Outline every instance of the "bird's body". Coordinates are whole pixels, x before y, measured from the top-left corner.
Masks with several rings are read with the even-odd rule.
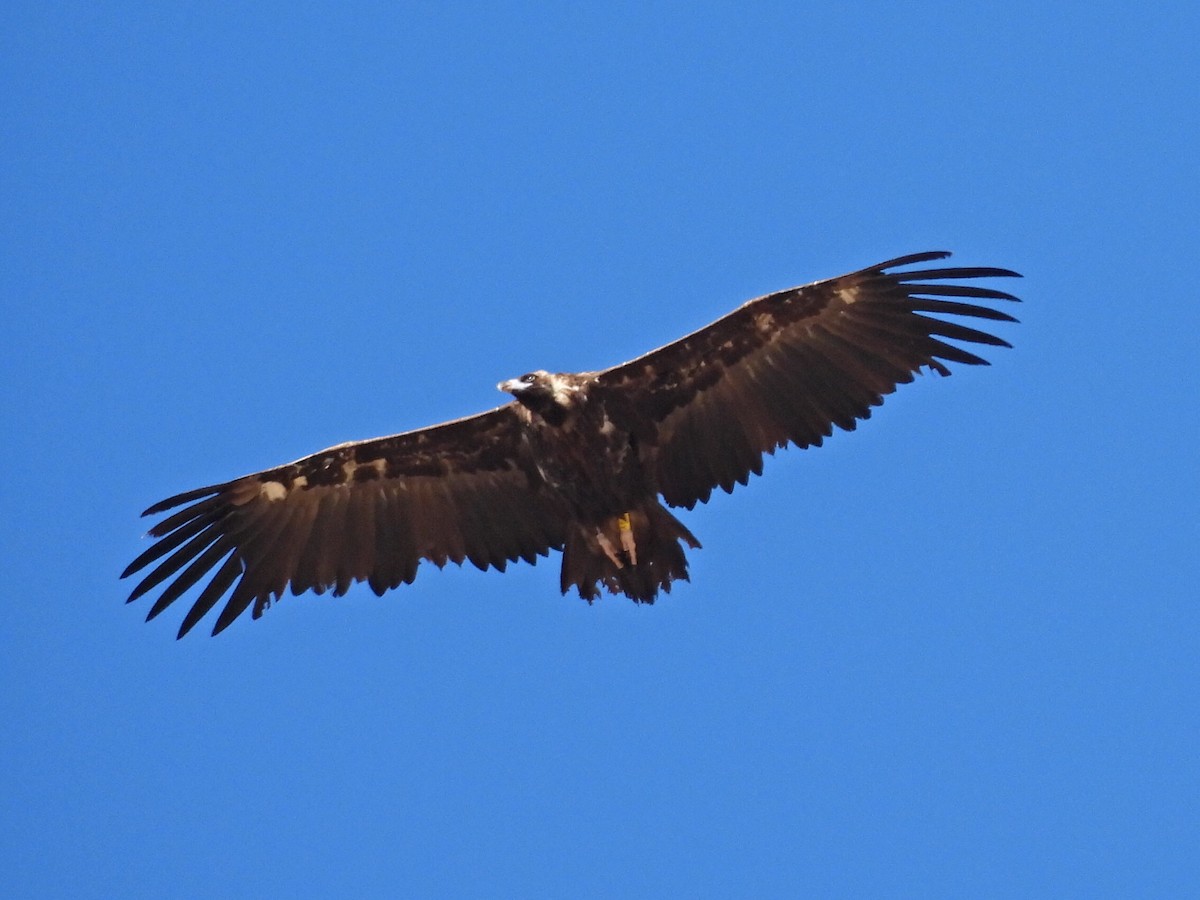
[[[523,441],[545,485],[562,496],[577,515],[588,519],[613,514],[615,508],[627,508],[629,503],[644,496],[652,485],[648,483],[632,440],[637,423],[622,419],[610,408],[612,399],[593,375],[537,372],[501,383],[500,389],[514,394],[518,404],[516,411],[523,425]]]
[[[759,297],[703,329],[622,365],[598,372],[572,374],[537,371],[499,384],[516,399],[494,410],[417,431],[333,447],[283,466],[172,497],[148,509],[146,515],[183,507],[150,529],[156,542],[127,567],[123,577],[162,559],[131,593],[130,601],[169,581],[148,614],[152,618],[215,569],[183,621],[180,637],[229,593],[213,631],[218,633],[251,605],[255,618],[286,590],[344,593],[353,582],[366,581],[378,594],[414,579],[420,562],[470,562],[484,569],[563,550],[561,585],[592,601],[602,588],[646,603],[688,574],[684,546],[699,548],[699,541],[662,505],[690,507],[761,472],[763,455],[790,444],[819,445],[835,425],[850,431],[889,393],[924,366],[949,375],[941,359],[975,366],[986,361],[942,339],[1007,346],[1000,338],[936,317],[943,314],[1014,322],[1007,314],[957,298],[1015,300],[1007,293],[978,285],[936,282],[1016,275],[1005,269],[965,268],[887,271],[948,256],[927,252],[889,261],[844,276]]]
[[[523,428],[523,442],[542,480],[543,490],[559,502],[568,521],[560,586],[564,593],[573,585],[586,600],[595,599],[598,585],[641,602],[652,602],[660,588],[669,592],[672,580],[687,577],[686,561],[679,540],[696,549],[700,546],[694,536],[657,501],[658,485],[643,453],[652,447],[657,433],[653,423],[632,404],[627,403],[625,394],[606,385],[596,373],[574,374],[539,371],[499,384],[500,388],[515,395]]]

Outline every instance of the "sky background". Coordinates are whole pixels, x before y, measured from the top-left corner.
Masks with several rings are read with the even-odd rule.
[[[1200,469],[1197,465],[1198,17],[1195,4],[654,4],[15,4],[0,14],[2,520],[0,893],[10,896],[1180,896],[1200,890]],[[858,432],[769,460],[764,478],[681,517],[705,547],[690,553],[692,580],[652,607],[558,596],[558,557],[502,574],[424,566],[416,583],[379,599],[362,587],[341,599],[294,597],[209,639],[212,617],[179,643],[180,604],[147,626],[117,575],[145,545],[139,511],[165,496],[293,459],[334,443],[411,429],[497,405],[496,381],[531,369],[582,370],[615,364],[703,325],[749,297],[926,249],[953,249],[956,263],[1019,269],[1020,325],[996,327],[1015,349],[986,351],[995,365],[904,386]]]

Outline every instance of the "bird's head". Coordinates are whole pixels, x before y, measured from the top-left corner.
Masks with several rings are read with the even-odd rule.
[[[501,382],[497,385],[499,390],[512,394],[521,405],[544,418],[558,424],[582,399],[580,379],[575,376],[538,370]]]

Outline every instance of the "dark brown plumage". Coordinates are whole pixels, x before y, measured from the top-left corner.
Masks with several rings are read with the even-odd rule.
[[[225,598],[212,633],[217,634],[249,607],[255,619],[287,590],[344,593],[353,582],[366,581],[377,594],[414,580],[420,560],[498,568],[563,549],[562,591],[573,587],[590,602],[602,588],[646,603],[688,573],[682,543],[696,549],[700,543],[659,501],[688,508],[761,472],[763,455],[788,444],[819,446],[835,425],[847,431],[924,366],[948,376],[945,361],[978,366],[987,361],[945,340],[1008,347],[995,336],[939,317],[946,315],[1012,322],[1011,315],[970,301],[1017,299],[1005,292],[960,281],[1017,275],[998,268],[897,269],[949,256],[932,251],[895,259],[844,276],[755,298],[709,326],[629,362],[601,372],[570,374],[533,373],[500,383],[516,400],[491,411],[395,436],[340,445],[286,465],[171,497],[147,509],[144,516],[175,510],[148,532],[156,541],[126,568],[123,577],[156,564],[131,593],[130,602],[165,584],[147,615],[151,619],[207,577],[179,630],[180,637]]]

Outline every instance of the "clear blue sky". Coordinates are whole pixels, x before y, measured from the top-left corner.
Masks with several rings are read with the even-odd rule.
[[[8,4],[0,22],[3,371],[3,560],[0,892],[8,896],[1030,896],[1179,896],[1200,886],[1200,589],[1197,440],[1198,111],[1195,4],[1010,4],[329,4]],[[691,554],[693,579],[652,608],[558,596],[557,559],[503,574],[426,567],[413,585],[383,597],[293,598],[215,638],[174,639],[181,610],[146,625],[116,575],[145,545],[140,510],[167,495],[293,459],[336,442],[405,430],[495,406],[497,380],[535,368],[578,370],[612,365],[706,323],[749,297],[914,251],[946,248],[962,263],[1021,270],[1021,324],[999,329],[1016,347],[988,352],[995,365],[903,387],[866,425],[818,450],[780,453],[751,485],[682,517],[705,545]]]

